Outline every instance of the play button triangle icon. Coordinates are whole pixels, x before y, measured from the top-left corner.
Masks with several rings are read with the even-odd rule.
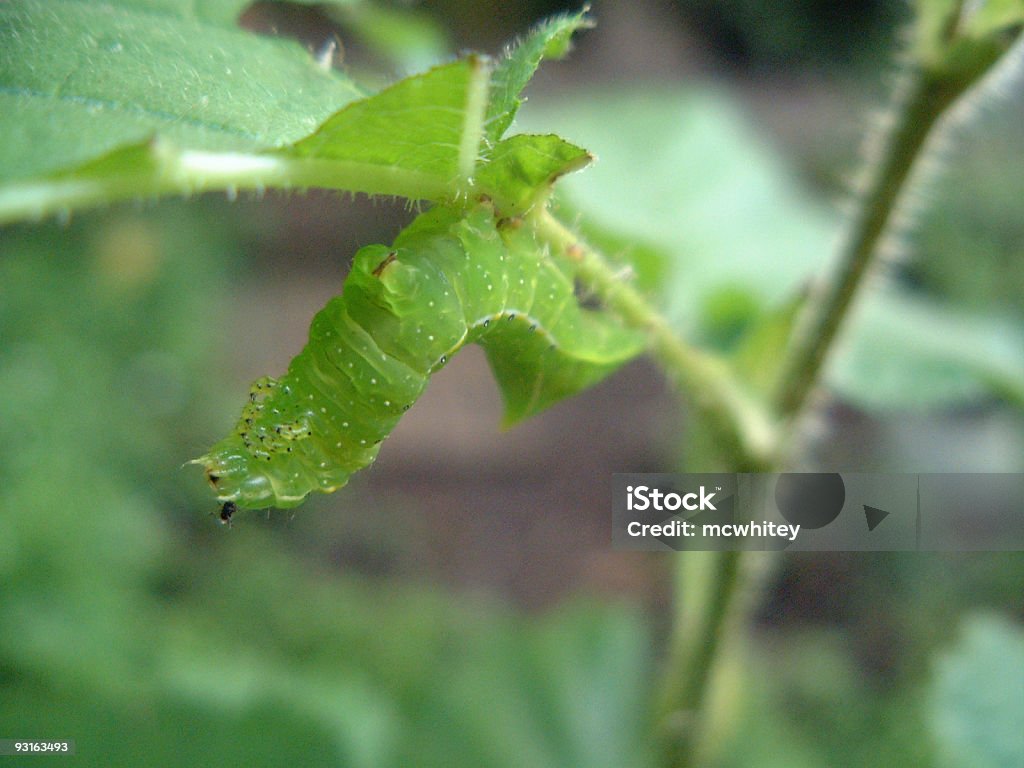
[[[863,507],[869,531],[873,531],[890,513],[881,509],[863,504]]]

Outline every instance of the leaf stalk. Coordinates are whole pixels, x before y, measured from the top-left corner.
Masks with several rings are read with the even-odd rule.
[[[734,449],[741,471],[763,471],[772,465],[777,438],[776,425],[761,404],[746,392],[724,360],[687,344],[678,336],[664,316],[611,266],[606,258],[583,240],[547,210],[536,211],[532,218],[539,237],[557,252],[569,255],[578,262],[577,275],[587,288],[628,325],[649,333],[652,352],[666,372],[707,416]]]

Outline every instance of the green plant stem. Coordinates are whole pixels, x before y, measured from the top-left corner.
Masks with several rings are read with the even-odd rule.
[[[745,393],[724,361],[687,345],[673,331],[666,320],[608,264],[607,260],[545,210],[533,219],[539,235],[552,246],[579,259],[578,278],[627,323],[651,334],[652,350],[668,375],[679,383],[729,443],[736,465],[733,471],[750,472],[767,471],[775,465],[777,428],[762,406]],[[658,734],[666,765],[684,768],[694,765],[700,753],[710,680],[730,616],[734,613],[737,592],[741,591],[743,551],[691,552],[676,559],[675,610],[665,683],[659,704]]]
[[[606,259],[545,209],[534,215],[533,222],[539,236],[552,247],[578,261],[577,276],[608,308],[619,315],[625,323],[649,333],[653,353],[671,379],[675,380],[700,410],[708,416],[734,448],[740,471],[763,471],[772,464],[776,441],[776,427],[764,408],[744,391],[725,361],[686,344],[678,337],[664,317],[611,266]]]
[[[659,736],[664,765],[674,768],[689,768],[699,763],[708,724],[708,702],[711,678],[732,616],[736,614],[737,596],[743,583],[742,568],[745,553],[740,551],[691,552],[677,558],[675,564],[675,594],[673,624],[665,682],[659,707]]]
[[[59,177],[10,183],[0,188],[0,225],[26,218],[40,218],[78,208],[144,197],[157,197],[170,194],[190,195],[210,191],[226,190],[231,198],[240,191],[262,192],[267,189],[303,189],[316,187],[377,195],[392,195],[411,199],[444,199],[455,195],[459,189],[449,181],[406,169],[368,163],[295,157],[279,153],[254,153],[184,150],[164,142],[153,142],[147,145],[125,148],[95,162],[90,167]],[[106,165],[114,166],[115,171],[108,171]]]
[[[957,94],[945,81],[929,76],[926,70],[915,68],[907,72],[895,93],[891,128],[868,150],[876,156],[868,163],[868,173],[849,231],[841,247],[835,272],[812,293],[804,314],[799,320],[791,343],[783,362],[774,403],[779,417],[789,419],[798,416],[821,376],[824,363],[856,295],[885,239],[898,208],[899,198],[935,124]]]

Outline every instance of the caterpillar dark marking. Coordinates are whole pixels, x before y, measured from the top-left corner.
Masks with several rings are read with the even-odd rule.
[[[386,267],[397,259],[397,254],[392,250],[387,256],[372,272],[373,276],[380,277]]]
[[[219,515],[219,519],[222,524],[230,526],[233,515],[237,511],[237,507],[235,503],[231,501],[225,501],[222,506]]]
[[[346,484],[350,475],[374,462],[381,443],[425,388],[430,375],[467,343],[482,345],[506,402],[506,423],[513,423],[591,385],[642,350],[644,337],[620,326],[614,318],[581,308],[575,299],[570,261],[555,262],[535,240],[530,227],[497,229],[492,207],[485,202],[467,213],[439,206],[422,215],[396,239],[393,247],[369,246],[358,251],[341,295],[333,299],[313,319],[308,344],[279,379],[264,377],[254,383],[235,430],[199,459],[223,506],[221,517],[237,508],[294,507],[312,490],[330,492]]]

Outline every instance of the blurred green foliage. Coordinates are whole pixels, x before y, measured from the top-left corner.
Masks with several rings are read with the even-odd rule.
[[[76,738],[79,765],[299,764],[313,766],[640,766],[650,764],[645,727],[651,678],[650,633],[636,612],[609,605],[566,606],[546,618],[526,620],[507,608],[406,583],[327,572],[274,529],[246,519],[229,532],[198,512],[209,505],[200,480],[179,466],[238,399],[225,379],[223,334],[239,269],[235,208],[208,202],[86,216],[67,226],[7,228],[0,249],[0,378],[3,451],[0,457],[0,718],[5,737]],[[960,613],[968,606],[1012,607],[1024,588],[1021,557],[1014,555],[962,557],[955,570],[937,556],[861,555],[858,579],[829,582],[812,601],[813,622],[785,612],[801,601],[814,560],[806,555],[788,562],[797,580],[768,623],[745,641],[744,665],[727,670],[732,730],[722,729],[723,765],[933,765],[944,735],[930,730],[932,650],[952,644]],[[954,679],[970,691],[970,666]],[[39,764],[66,764],[66,757],[38,757]]]
[[[907,4],[882,0],[855,0],[839,3],[822,0],[783,0],[768,7],[756,0],[735,0],[726,4],[709,0],[677,0],[674,4],[683,18],[702,30],[709,43],[719,55],[736,65],[753,69],[767,69],[775,67],[841,70],[852,66],[873,67],[878,57],[888,55],[888,31],[908,18]]]
[[[0,371],[2,446],[0,465],[0,718],[3,734],[16,738],[75,738],[80,765],[534,765],[620,766],[643,763],[641,744],[648,671],[646,630],[630,611],[609,606],[581,606],[525,625],[501,606],[455,600],[429,589],[325,574],[258,525],[239,525],[229,533],[196,512],[209,505],[198,477],[181,466],[230,396],[217,394],[228,274],[235,234],[223,223],[224,205],[192,205],[84,217],[69,226],[7,228],[0,249]],[[35,761],[56,766],[68,758],[44,755]]]
[[[592,150],[601,159],[592,170],[567,177],[561,185],[567,200],[627,240],[626,232],[661,252],[665,267],[657,295],[678,328],[710,347],[735,351],[753,386],[770,388],[756,379],[758,361],[770,368],[781,353],[802,294],[830,265],[828,257],[843,225],[837,210],[810,197],[734,98],[708,87],[652,87],[643,89],[604,88],[529,104],[524,116],[532,130],[553,129]],[[1012,259],[1020,227],[1010,195],[999,194],[1005,189],[1022,192],[1017,174],[988,174],[995,199],[991,208],[976,201],[987,198],[979,182],[969,187],[976,199],[969,202],[955,184],[973,165],[959,158],[949,161],[956,176],[939,187],[967,208],[963,218],[955,204],[946,201],[908,236],[909,264],[927,264],[918,280],[932,290],[912,290],[909,276],[886,289],[876,283],[856,305],[846,333],[838,342],[826,379],[844,400],[869,409],[924,409],[976,401],[994,393],[1016,403],[1024,402],[1024,326],[1021,299],[1004,286],[983,303],[979,295],[985,286],[1007,279],[1013,284],[1018,266]],[[988,233],[969,248],[964,241],[983,219]],[[1024,141],[1024,132],[1016,130],[1017,146]],[[960,235],[941,239],[952,230]],[[964,295],[953,289],[963,283]]]
[[[967,627],[958,646],[941,660],[933,694],[933,714],[936,732],[944,749],[939,765],[953,768],[997,768],[1024,764],[1024,733],[1021,716],[1024,693],[1024,631],[998,615],[976,616]]]
[[[983,106],[955,131],[955,140],[944,154],[935,189],[924,193],[920,215],[913,227],[916,237],[903,269],[908,283],[974,309],[994,308],[1013,312],[1024,323],[1024,218],[1020,214],[1020,203],[1024,195],[1024,155],[1019,149],[1024,139],[1024,102],[998,97],[992,104]]]

